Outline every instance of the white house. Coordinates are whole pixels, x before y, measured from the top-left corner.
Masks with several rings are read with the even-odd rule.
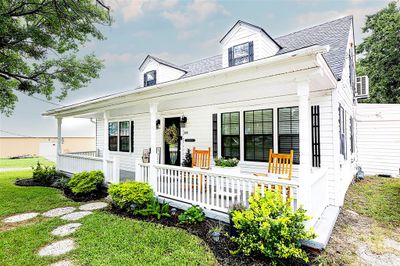
[[[128,178],[149,182],[159,197],[182,207],[197,203],[205,209],[208,216],[227,221],[229,207],[236,201],[247,203],[247,199],[257,186],[268,187],[280,185],[294,197],[293,207],[304,206],[313,218],[310,223],[320,236],[308,245],[323,249],[327,242],[355,170],[355,107],[357,103],[354,95],[355,69],[353,18],[348,16],[279,37],[272,37],[260,27],[240,20],[221,38],[219,45],[221,54],[179,66],[150,55],[145,58],[139,69],[140,85],[136,89],[67,106],[48,111],[44,115],[56,117],[58,122],[58,135],[61,140],[61,119],[68,117],[91,118],[97,121],[96,156],[58,154],[57,166],[59,170],[71,173],[87,170],[103,169],[108,182],[118,182],[122,179]],[[210,170],[193,169],[180,166],[186,150],[194,147],[201,149],[211,148],[213,158],[220,157],[235,157],[240,159],[239,167],[232,169],[221,169],[214,167]],[[293,180],[283,180],[275,176],[259,177],[253,173],[267,173],[268,151],[271,147],[275,152],[284,153],[294,150]],[[164,141],[164,129],[173,124],[178,127],[180,138],[177,155],[170,152]],[[187,176],[203,176],[207,181],[197,186],[191,185],[183,189],[182,183],[199,182]],[[150,163],[142,163],[142,156],[145,149],[151,149]]]

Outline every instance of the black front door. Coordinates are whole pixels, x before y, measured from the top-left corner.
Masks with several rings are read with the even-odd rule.
[[[180,157],[181,149],[180,118],[181,117],[176,117],[172,118],[165,118],[165,130],[170,129],[172,129],[173,125],[176,127],[177,139],[176,143],[167,143],[167,142],[164,135],[164,152],[165,164],[169,165],[173,165],[180,166],[181,156]],[[170,133],[168,139],[173,139],[173,138]],[[171,132],[175,130],[169,130]]]

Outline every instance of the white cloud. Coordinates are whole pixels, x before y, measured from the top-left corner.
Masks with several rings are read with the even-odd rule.
[[[192,24],[204,21],[208,18],[217,14],[221,14],[226,15],[228,13],[223,6],[219,4],[216,0],[194,0],[185,6],[178,10],[167,10],[163,12],[163,16],[173,24],[177,28],[181,29],[186,28],[192,25]]]
[[[178,4],[178,0],[116,0],[110,2],[111,9],[115,12],[119,12],[123,14],[122,15],[125,21],[132,20],[143,16],[146,11],[163,10],[168,10],[174,8]]]
[[[336,11],[330,10],[332,11],[318,12],[311,12],[305,13],[296,17],[295,22],[297,26],[302,27],[306,27],[320,24],[331,20],[349,15],[353,15],[355,36],[358,43],[360,41],[363,34],[361,28],[364,26],[366,15],[370,15],[375,13],[384,7],[388,1],[383,1],[379,4],[382,4],[382,6],[371,7],[365,8],[352,8],[344,9],[340,11]]]

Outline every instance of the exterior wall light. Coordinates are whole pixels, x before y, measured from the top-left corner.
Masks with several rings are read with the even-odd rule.
[[[161,122],[160,119],[157,119],[156,122],[156,129],[159,129],[160,127]]]

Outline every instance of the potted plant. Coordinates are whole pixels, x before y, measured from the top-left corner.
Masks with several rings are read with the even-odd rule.
[[[210,233],[213,240],[213,241],[218,242],[220,239],[221,233],[223,230],[223,225],[222,227],[219,223],[218,225],[210,229]]]
[[[175,164],[177,159],[178,154],[178,149],[177,144],[179,139],[177,126],[176,128],[175,124],[174,124],[169,127],[165,129],[164,135],[164,139],[165,141],[169,146],[169,148],[170,160],[172,164]]]
[[[223,168],[228,167],[236,167],[238,165],[239,161],[237,158],[217,158],[219,159],[215,159],[215,166],[218,166]]]

